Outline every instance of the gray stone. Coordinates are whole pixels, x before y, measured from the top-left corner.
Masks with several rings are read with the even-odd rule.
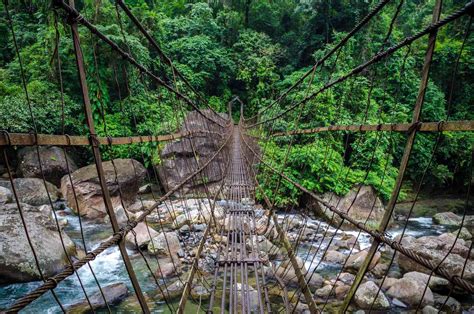
[[[326,298],[331,295],[333,295],[335,294],[335,290],[334,290],[332,285],[325,285],[325,286],[319,289],[317,289],[315,293],[316,295],[317,296],[321,298]]]
[[[170,257],[177,259],[177,254],[181,247],[180,242],[178,236],[176,232],[160,232],[157,236],[153,237],[148,246],[148,251],[152,254],[157,254]]]
[[[472,235],[466,227],[462,227],[460,231],[460,229],[458,229],[450,234],[457,236],[459,232],[459,238],[464,240],[468,241],[472,239]]]
[[[135,236],[132,231],[128,233],[125,238],[126,247],[132,249],[137,249],[137,244],[140,250],[147,247],[151,240],[153,238],[159,235],[159,233],[149,226],[144,222],[141,222],[133,229]]]
[[[193,230],[197,232],[202,232],[206,229],[207,225],[205,224],[194,224],[193,226]]]
[[[68,165],[70,172],[74,172],[77,168],[76,164],[64,150],[55,146],[46,147],[42,146],[40,147],[24,147],[18,151],[18,157],[19,161],[18,170],[20,176],[27,178],[43,178],[43,174],[46,180],[58,186],[60,186],[61,178],[68,173]],[[41,163],[41,169],[39,162],[37,148],[39,152]]]
[[[377,195],[373,187],[363,185],[359,191],[359,186],[354,187],[344,196],[342,198],[331,192],[326,193],[322,195],[322,198],[332,206],[337,206],[339,210],[346,212],[350,217],[359,222],[365,222],[368,218],[368,224],[372,226],[378,225],[384,213],[384,207],[382,202]],[[314,206],[317,211],[326,218],[332,220],[333,214],[328,207],[319,202],[313,203],[312,206]],[[336,215],[334,218],[336,225],[340,222],[341,218]],[[345,222],[345,225],[350,228],[355,228],[352,224]]]
[[[437,314],[440,312],[437,309],[432,306],[428,305],[426,306],[422,309],[422,313],[425,314]]]
[[[345,268],[348,269],[358,271],[362,265],[366,258],[368,253],[368,250],[364,250],[350,256],[346,263]],[[376,252],[368,268],[370,270],[372,270],[377,264],[380,259],[381,255],[380,252]]]
[[[33,178],[15,178],[13,182],[20,202],[35,206],[44,205],[50,205],[48,194],[48,192],[52,202],[55,202],[60,196],[58,189],[52,184],[46,181],[46,188],[43,179]],[[0,186],[8,189],[12,190],[11,186],[10,181],[0,181]]]
[[[426,285],[429,279],[429,288],[433,291],[448,291],[450,287],[450,284],[448,280],[440,277],[434,276],[434,275],[430,277],[428,274],[423,273],[413,271],[415,272],[411,272],[404,274],[403,278],[408,278],[419,281],[422,285]]]
[[[0,205],[0,284],[7,284],[11,283],[32,281],[41,279],[40,275],[36,267],[35,261],[29,244],[26,237],[25,230],[22,223],[16,203]],[[21,207],[25,220],[27,229],[33,246],[38,257],[40,266],[44,275],[47,277],[54,275],[63,268],[68,265],[66,254],[63,249],[56,225],[51,216],[51,208],[45,205],[40,211],[40,208],[21,203]],[[62,236],[68,254],[73,257],[76,253],[76,249],[74,244],[70,238],[62,231]]]
[[[106,308],[107,304],[110,306],[117,305],[124,299],[128,296],[129,292],[127,286],[123,283],[115,283],[106,286],[102,286],[101,288],[107,302],[106,304],[102,295],[100,291],[98,291],[89,296],[89,300],[94,310],[98,310]],[[89,304],[86,299],[85,299],[77,303],[71,305],[67,307],[67,313],[89,313],[91,309]]]
[[[69,205],[74,212],[91,219],[98,218],[104,218],[106,215],[106,209],[103,199],[101,187],[98,179],[95,163],[77,170],[71,174],[75,192],[79,206],[76,205],[73,192],[70,181],[68,176],[63,177],[61,181],[61,190]],[[115,159],[112,164],[112,161],[103,162],[104,173],[107,187],[110,194],[113,207],[116,208],[124,204],[126,208],[135,203],[138,190],[144,179],[146,174],[146,170],[141,163],[132,159]],[[117,174],[115,173],[116,168]]]
[[[332,250],[328,250],[330,251],[327,251],[324,257],[324,261],[329,263],[342,264],[345,262],[347,256],[345,254]]]
[[[169,259],[165,259],[161,260],[160,258],[159,262],[159,266],[156,271],[155,274],[156,277],[159,278],[167,279],[171,277],[177,276],[179,275],[181,271],[177,261],[174,262]]]
[[[423,297],[423,295],[426,285],[422,284],[420,281],[409,278],[401,278],[392,285],[387,292],[387,295],[393,298],[397,298],[404,303],[410,306],[417,306],[421,299],[423,306],[428,305],[434,305],[434,299],[433,294],[430,288],[426,288],[426,292]]]
[[[384,294],[375,283],[371,281],[367,281],[359,286],[355,294],[354,300],[359,308],[364,309],[370,309],[373,302],[373,308],[379,310],[386,309],[390,308],[390,304],[388,300]]]
[[[4,204],[12,202],[13,198],[13,194],[10,189],[0,186],[0,205],[4,205]]]
[[[439,213],[435,214],[432,218],[434,223],[444,225],[455,226],[459,226],[463,218],[459,216],[454,213],[450,212],[442,212],[444,213]]]
[[[168,191],[181,182],[187,177],[198,169],[199,165],[196,163],[194,153],[200,159],[212,156],[218,149],[223,139],[216,135],[203,134],[197,134],[190,138],[176,140],[168,143],[162,151],[160,156],[161,163],[157,166],[160,179],[166,191]],[[226,161],[223,156],[218,156],[202,171],[202,175],[197,176],[196,180],[192,180],[186,183],[178,193],[186,194],[191,191],[196,192],[204,192],[204,185],[206,185],[209,191],[212,193],[217,191],[224,174],[221,170],[225,168]],[[209,121],[203,117],[196,111],[191,111],[187,115],[183,124],[182,129],[184,132],[193,131],[197,132],[210,130],[216,132],[216,134],[225,134],[223,128]],[[222,121],[215,113],[209,110],[202,110],[206,115],[214,117],[215,120]]]

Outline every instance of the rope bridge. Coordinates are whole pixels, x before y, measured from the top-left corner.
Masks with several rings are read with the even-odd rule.
[[[52,7],[55,18],[55,62],[59,92],[61,96],[62,134],[39,133],[28,90],[27,77],[17,36],[14,19],[10,13],[8,1],[4,0],[5,14],[18,61],[26,102],[31,118],[31,133],[1,132],[0,144],[16,206],[41,284],[12,302],[7,312],[34,309],[36,300],[50,294],[61,311],[68,311],[57,291],[66,279],[76,277],[81,289],[79,298],[85,298],[91,312],[99,309],[84,285],[79,270],[86,266],[93,275],[95,286],[108,312],[115,311],[94,270],[93,261],[110,248],[117,247],[141,311],[149,313],[157,310],[157,303],[162,302],[169,311],[180,313],[191,311],[190,302],[201,312],[242,313],[305,312],[318,313],[335,309],[331,303],[361,237],[369,236],[370,245],[354,277],[336,304],[339,313],[361,308],[357,298],[364,284],[375,281],[371,271],[380,251],[388,252],[388,267],[383,270],[375,290],[368,294],[370,311],[380,309],[378,303],[390,278],[390,271],[398,256],[403,256],[424,269],[427,275],[422,294],[411,307],[421,311],[432,278],[439,277],[448,282],[449,292],[437,309],[443,311],[451,295],[457,293],[474,294],[473,279],[466,275],[472,267],[472,241],[467,242],[468,250],[458,255],[461,232],[467,221],[471,195],[472,161],[464,211],[453,240],[438,255],[418,250],[404,237],[424,180],[445,132],[474,132],[474,120],[451,120],[453,93],[461,56],[470,35],[474,1],[453,12],[443,15],[441,0],[436,0],[430,25],[394,43],[393,28],[403,9],[404,0],[399,0],[378,51],[364,62],[341,74],[337,66],[343,62],[344,48],[376,19],[384,9],[396,0],[382,0],[300,78],[254,116],[244,118],[243,104],[238,97],[230,101],[228,114],[217,113],[178,69],[123,0],[115,0],[116,16],[124,43],[115,42],[75,8],[74,1],[55,0]],[[112,229],[110,236],[91,249],[86,239],[72,171],[68,165],[66,178],[72,189],[73,202],[78,211],[83,257],[73,257],[68,253],[57,213],[52,211],[55,225],[68,264],[51,276],[46,276],[30,230],[24,204],[16,187],[8,149],[29,146],[34,147],[51,208],[54,208],[42,167],[40,147],[52,145],[60,147],[64,155],[74,147],[88,147],[92,154],[105,210]],[[361,182],[347,207],[333,196],[325,198],[299,181],[297,175],[288,172],[289,156],[297,141],[324,143],[323,170],[336,158],[331,147],[336,140],[344,142],[344,158],[348,166],[336,174],[339,181],[347,182],[352,161],[348,153],[363,148],[370,135],[375,135],[375,147],[369,152]],[[140,194],[138,215],[130,215],[119,180],[120,169],[116,164],[116,147],[124,147],[130,157],[138,147],[143,164],[147,161],[143,151],[152,144],[152,159],[166,144],[176,144],[184,151],[188,146],[192,153],[179,182],[160,176],[155,167],[145,175],[148,182],[170,187],[158,195],[152,191],[153,204],[146,206]],[[191,240],[179,237],[186,251],[195,251],[186,273],[170,285],[157,254],[149,254],[141,248],[137,227],[144,226],[153,246],[152,230],[147,219],[156,215],[160,230],[167,230],[163,216],[175,217],[198,197],[197,216],[203,217],[206,227],[202,231],[190,230]],[[423,62],[419,86],[409,122],[393,120],[383,106],[371,103],[371,94],[379,79],[386,98],[384,70],[391,56],[404,51],[404,66],[413,45],[428,42]],[[445,119],[441,121],[423,121],[422,116],[438,33],[446,26],[459,21],[465,24],[463,42],[450,69],[452,76]],[[397,148],[403,150],[389,200],[376,228],[368,222],[375,207],[374,201],[365,220],[353,218],[351,211],[362,188],[371,174],[376,154],[383,142],[389,143],[383,154],[386,159]],[[107,49],[128,66],[114,66],[115,91],[121,104],[118,115],[131,116],[136,131],[123,129],[120,137],[110,136],[103,102],[98,109],[91,104],[89,86],[93,82],[99,86],[104,85],[96,71],[100,61],[99,48]],[[434,145],[400,236],[394,237],[388,233],[419,132],[434,134]],[[157,93],[172,97],[175,115],[155,134],[138,133],[136,111],[124,106],[125,95],[133,95],[132,80],[150,94]],[[71,41],[88,134],[66,134],[64,124],[65,110],[62,61],[58,50],[65,39]],[[326,294],[321,297],[314,282],[333,243],[346,224],[357,230],[355,238]],[[290,186],[329,212],[329,224],[319,223],[310,242],[315,246],[301,257],[301,252],[312,216],[319,214],[313,205],[294,212],[291,207],[282,213],[276,202],[282,186]],[[124,25],[135,28],[155,51],[160,59],[153,66],[142,64],[133,55],[124,31]],[[350,124],[343,123],[342,108],[349,109],[352,95],[340,94],[341,86],[352,86],[360,77],[368,80],[370,88],[364,108],[354,108]],[[317,127],[302,128],[315,113],[308,113],[307,106],[311,101],[316,102],[329,92],[335,93],[336,111]],[[110,160],[121,206],[125,209],[126,222],[120,222],[105,169],[105,159]],[[168,233],[163,231],[165,251],[175,271],[180,264]],[[209,138],[215,150],[207,156],[199,156],[196,138]],[[81,40],[90,35],[94,60],[86,65]],[[208,275],[202,269],[210,246],[217,249]],[[235,125],[232,119],[232,104],[241,102],[240,121]],[[192,292],[198,285],[210,293],[205,303]],[[137,260],[143,261],[148,278],[144,279],[137,274]],[[187,118],[188,111],[193,111],[201,121],[197,129]],[[270,150],[274,144],[285,153],[279,161],[275,159]],[[127,238],[131,240],[138,256],[132,256],[126,246]],[[60,25],[69,28],[71,38],[61,38]],[[461,257],[454,268],[446,262],[455,254]],[[213,175],[222,178],[216,188],[207,181]],[[143,289],[149,284],[152,280],[157,297]],[[93,116],[97,111],[102,122],[99,128]],[[138,179],[136,165],[131,159],[130,166]],[[323,68],[329,70],[329,76],[318,75]],[[173,290],[177,284],[182,288],[177,297]],[[189,191],[189,185],[200,187],[198,192]],[[269,192],[270,178],[277,178]],[[388,176],[386,165],[381,180]],[[290,227],[297,236],[289,236]],[[361,111],[362,121],[355,119]],[[159,99],[155,106],[160,110]]]

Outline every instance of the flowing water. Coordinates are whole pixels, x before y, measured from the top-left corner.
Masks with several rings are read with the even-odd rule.
[[[101,286],[119,282],[125,283],[128,287],[129,291],[133,291],[131,284],[121,258],[119,249],[115,246],[106,250],[90,263]],[[317,267],[316,271],[324,277],[336,274],[340,268],[339,266],[321,261],[321,257],[329,242],[326,236],[318,251],[319,241],[302,243],[297,253],[305,262],[306,268],[312,271]],[[55,291],[64,306],[67,306],[85,298],[76,276],[72,275],[59,284]],[[28,283],[14,284],[0,286],[0,309],[5,309],[16,299],[39,286],[41,282],[32,282]],[[424,235],[434,235],[446,232],[445,227],[433,225],[431,218],[427,217],[411,218],[407,225],[406,235],[417,237]],[[147,295],[152,296],[157,292],[156,284],[150,275],[142,258],[135,252],[129,251],[134,267],[143,290]],[[83,221],[84,236],[87,241],[88,250],[94,249],[102,241],[112,234],[111,229],[105,224],[99,224]],[[51,293],[47,293],[34,302],[25,309],[24,313],[60,313],[60,308],[54,300]],[[65,231],[79,247],[83,247],[81,237],[79,221],[78,217],[71,214],[67,216],[68,224]],[[90,295],[98,291],[97,284],[88,266],[84,266],[78,272],[86,291]],[[340,239],[343,234],[358,235],[358,231],[344,231],[336,229],[319,220],[310,220],[307,224],[320,225],[319,234],[328,228],[328,235],[336,232],[336,239]],[[120,312],[131,312],[139,309],[136,298],[132,296],[113,309]],[[358,245],[361,250],[370,246],[370,238],[368,234],[362,232],[358,239]],[[153,312],[167,312],[168,308],[165,304],[158,302],[153,307]],[[390,236],[394,237],[402,232],[402,227],[394,226],[389,231]],[[156,261],[148,257],[152,270],[157,268]],[[313,260],[312,257],[317,250],[318,252]],[[285,215],[280,215],[281,219]]]

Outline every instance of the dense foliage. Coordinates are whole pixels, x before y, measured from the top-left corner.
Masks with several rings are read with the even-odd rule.
[[[298,1],[283,0],[271,1],[207,1],[130,0],[128,4],[179,69],[216,110],[224,111],[229,100],[236,95],[245,102],[245,116],[252,116],[290,86],[349,31],[377,3],[372,1],[318,0]],[[19,60],[16,55],[3,4],[0,31],[9,35],[0,37],[0,125],[11,132],[28,132],[34,130],[31,116],[35,116],[37,132],[53,133],[85,134],[86,130],[69,28],[62,15],[56,16],[47,1],[29,0],[10,3],[9,7],[22,60],[31,106],[30,112],[22,85]],[[314,191],[323,192],[330,190],[343,195],[354,183],[372,184],[386,200],[389,196],[404,147],[404,134],[338,132],[291,137],[278,137],[263,145],[265,154],[276,165],[284,165],[287,144],[291,142],[293,147],[289,152],[285,172]],[[267,131],[280,131],[297,128],[307,128],[338,123],[344,124],[409,122],[417,95],[427,39],[422,39],[359,75],[319,95],[302,108],[301,119],[297,119],[297,112],[291,112],[266,127]],[[97,129],[101,135],[161,134],[173,131],[179,120],[174,97],[143,77],[85,29],[80,27],[81,40],[87,68],[89,87]],[[392,45],[430,23],[434,0],[420,0],[401,3],[401,11],[390,34],[390,24],[400,2],[394,0],[365,28],[317,71],[310,87],[305,83],[280,104],[265,112],[261,120],[275,115],[332,79],[344,74],[385,47]],[[467,19],[461,19],[440,32],[422,116],[423,121],[474,119],[472,63],[473,39],[468,39],[462,52],[453,87],[451,81],[453,66],[461,49]],[[123,14],[118,20],[114,1],[84,0],[76,2],[77,8],[103,32],[140,62],[173,85],[173,75],[160,60],[157,53]],[[443,133],[424,183],[426,187],[464,189],[468,176],[473,134],[467,133]],[[413,183],[417,183],[429,162],[437,134],[419,134],[407,176]],[[282,206],[294,202],[300,197],[295,189],[281,181],[278,193],[272,195],[279,179],[264,171],[260,174],[266,191]],[[155,156],[156,145],[149,144],[105,150],[106,157],[134,156],[140,160],[142,152],[148,162]],[[453,0],[444,2],[443,16],[464,5],[464,1]],[[64,96],[60,92],[59,73],[62,77]],[[188,92],[180,81],[177,86]]]

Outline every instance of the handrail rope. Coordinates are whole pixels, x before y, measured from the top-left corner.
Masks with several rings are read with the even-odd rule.
[[[250,120],[257,117],[263,113],[271,107],[282,100],[307,77],[311,74],[312,71],[322,64],[333,54],[340,48],[351,38],[364,26],[378,13],[382,10],[384,6],[392,0],[382,0],[379,4],[361,20],[342,40],[320,59],[316,61],[316,63],[296,82],[276,99],[276,100],[262,110],[257,114],[246,120]]]
[[[302,103],[311,100],[322,92],[346,80],[350,77],[361,72],[365,69],[373,64],[378,62],[402,48],[408,45],[426,35],[467,14],[470,14],[474,9],[474,1],[471,1],[462,8],[443,19],[435,23],[430,25],[421,31],[404,39],[397,44],[388,48],[381,52],[376,54],[369,60],[359,65],[344,75],[332,81],[296,104],[291,106],[275,116],[248,126],[246,128],[250,128],[273,121],[283,116],[297,107]]]
[[[97,248],[88,253],[85,257],[80,259],[73,264],[77,270],[87,263],[95,259],[97,255],[116,244],[130,232],[139,222],[143,222],[147,216],[163,202],[168,199],[171,195],[183,186],[195,176],[204,170],[221,152],[228,143],[230,136],[228,136],[224,143],[220,147],[216,153],[209,158],[202,166],[189,176],[171,189],[149,208],[144,210],[141,215],[136,218],[136,220],[126,224],[120,231],[116,233],[108,240],[101,242]],[[55,286],[55,282],[59,283],[71,275],[74,271],[69,267],[62,268],[64,269],[54,276],[47,279],[45,283],[18,300],[7,310],[9,311],[19,311]]]
[[[128,53],[122,49],[113,41],[100,31],[90,22],[74,8],[65,3],[64,0],[54,0],[54,4],[63,9],[68,15],[70,20],[71,20],[86,27],[94,35],[108,45],[111,49],[119,54],[122,58],[130,63],[140,71],[146,74],[154,80],[159,85],[163,87],[184,101],[200,114],[208,120],[222,127],[225,127],[223,125],[207,115],[199,109],[197,105],[190,99],[165,82],[146,68]]]

